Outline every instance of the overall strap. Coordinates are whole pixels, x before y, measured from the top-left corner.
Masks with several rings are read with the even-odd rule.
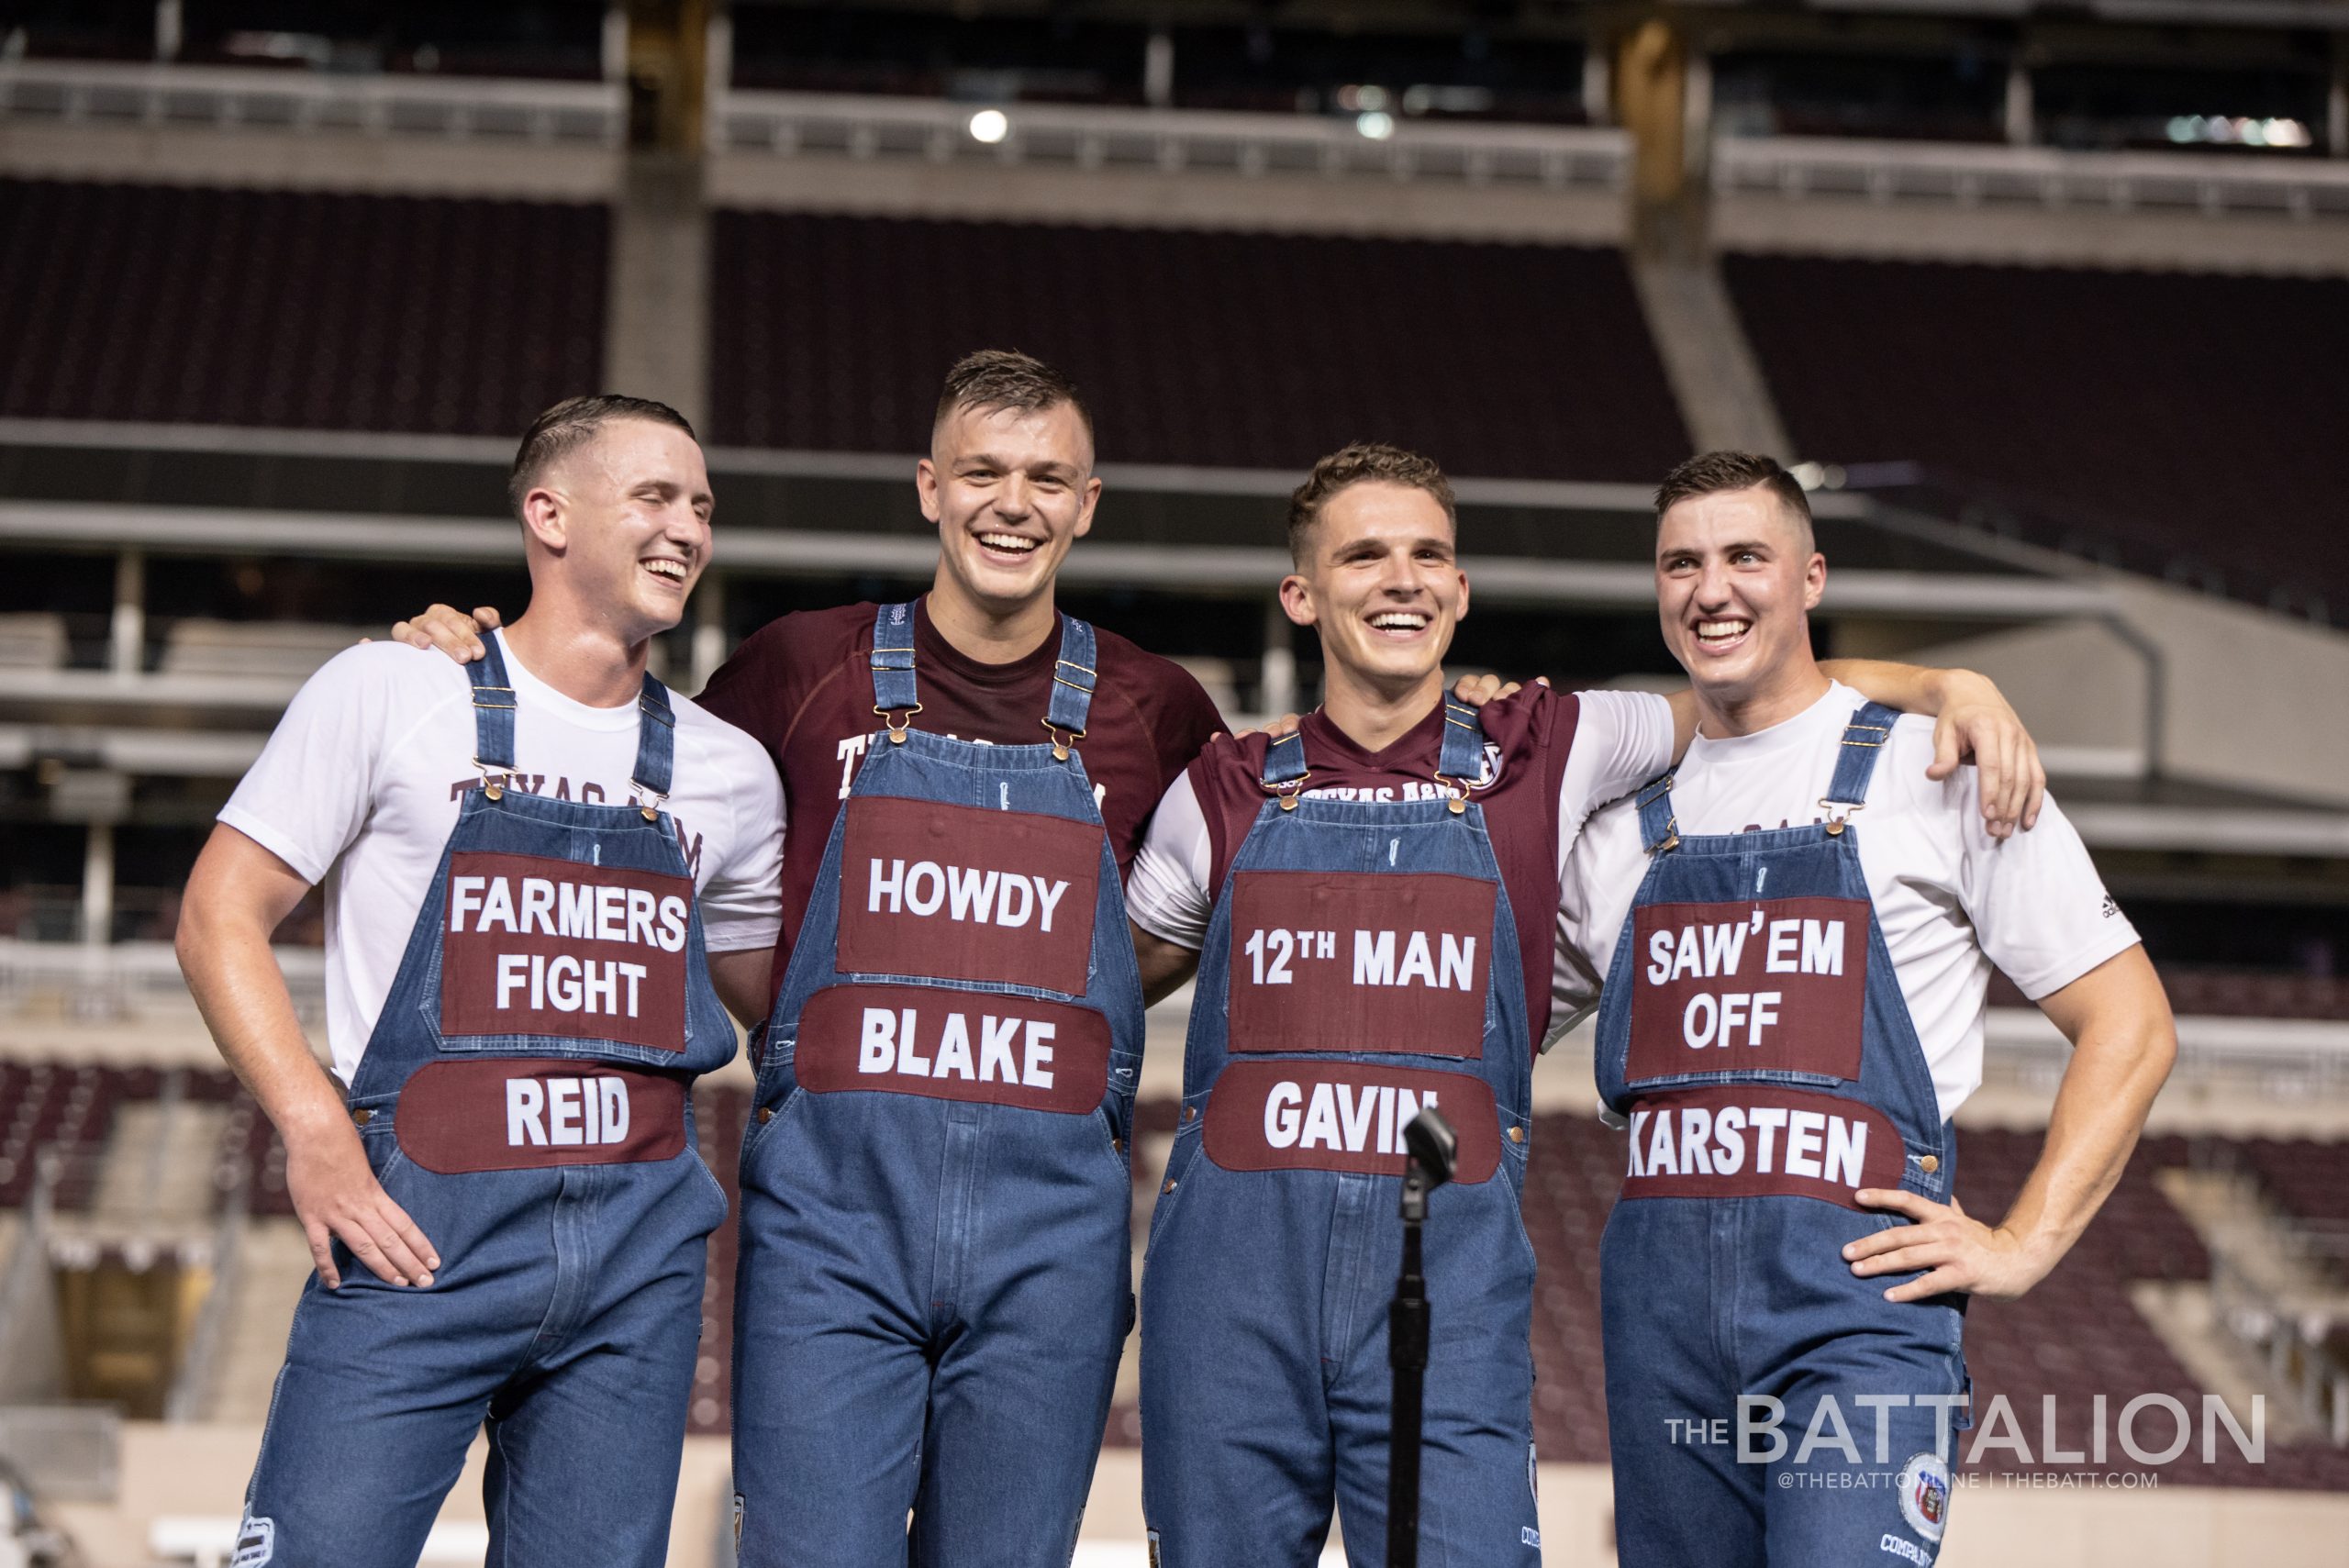
[[[1442,736],[1436,779],[1441,785],[1457,785],[1456,791],[1449,791],[1449,809],[1453,815],[1464,815],[1468,794],[1482,774],[1486,740],[1479,711],[1447,695],[1443,704]]]
[[[1065,752],[1069,742],[1084,738],[1095,685],[1097,678],[1096,636],[1089,624],[1062,613],[1060,651],[1052,674],[1048,713],[1042,722],[1052,735],[1056,752]]]
[[[1443,725],[1438,770],[1439,777],[1466,784],[1475,782],[1482,775],[1486,738],[1478,710],[1447,695],[1443,706]]]
[[[652,819],[670,793],[673,778],[674,719],[665,686],[648,672],[643,675],[640,697],[639,746],[631,780],[644,816]]]
[[[1636,798],[1642,845],[1648,853],[1654,854],[1676,849],[1680,842],[1671,793],[1673,774],[1668,772],[1641,787]]]
[[[1261,774],[1261,784],[1265,791],[1278,799],[1284,811],[1294,810],[1309,773],[1301,728],[1269,742]]]
[[[515,716],[517,701],[506,666],[500,639],[495,634],[483,637],[484,657],[465,666],[472,685],[476,735],[474,762],[488,784],[491,774],[509,775],[515,769]]]
[[[894,725],[885,723],[894,715],[903,713],[907,719],[920,710],[915,672],[915,627],[913,604],[906,603],[880,606],[876,615],[870,662],[874,691],[874,712],[882,717],[892,736],[903,736],[905,720]]]
[[[1854,712],[1841,739],[1837,762],[1822,806],[1839,805],[1856,808],[1865,803],[1869,783],[1880,751],[1888,738],[1898,716],[1895,710],[1870,701]]]

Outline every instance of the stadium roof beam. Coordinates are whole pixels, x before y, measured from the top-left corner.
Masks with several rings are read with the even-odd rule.
[[[452,518],[386,518],[382,516],[65,503],[0,503],[0,546],[328,557],[362,561],[517,562],[520,542],[511,523]],[[2108,613],[2108,597],[2094,582],[1994,573],[1853,570],[1831,575],[1827,612],[1911,618],[2037,620]],[[935,568],[937,545],[929,535],[743,528],[727,532],[719,558],[726,571],[781,575],[875,574],[922,579]],[[1286,550],[1275,547],[1191,547],[1096,540],[1068,557],[1061,575],[1073,583],[1156,585],[1209,593],[1262,593],[1290,569]],[[1653,570],[1642,563],[1470,555],[1463,558],[1487,602],[1622,609],[1653,606]]]

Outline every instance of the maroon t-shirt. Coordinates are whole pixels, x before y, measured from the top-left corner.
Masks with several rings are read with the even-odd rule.
[[[1496,781],[1476,792],[1516,925],[1531,1032],[1530,1046],[1537,1049],[1547,1032],[1552,990],[1552,955],[1559,896],[1561,792],[1579,717],[1578,697],[1537,685],[1482,708],[1487,766],[1499,768]],[[1318,709],[1301,722],[1309,773],[1305,793],[1316,798],[1396,801],[1433,796],[1444,714],[1440,705],[1408,732],[1380,752],[1365,751]],[[1214,742],[1190,767],[1190,780],[1208,828],[1211,849],[1210,899],[1219,896],[1231,863],[1268,796],[1261,781],[1269,738],[1262,733]]]
[[[744,640],[696,700],[705,708],[758,739],[774,755],[785,788],[786,830],[783,867],[783,930],[776,945],[774,982],[778,994],[837,814],[880,720],[874,714],[870,655],[877,606],[860,604],[782,617]],[[1141,841],[1148,818],[1165,790],[1223,724],[1212,702],[1187,671],[1097,627],[1097,680],[1081,752],[1121,874]],[[921,709],[909,722],[920,730],[997,744],[1041,744],[1061,636],[1057,626],[1041,647],[1021,660],[996,665],[973,660],[952,648],[929,621],[924,599],[916,607],[916,676]]]

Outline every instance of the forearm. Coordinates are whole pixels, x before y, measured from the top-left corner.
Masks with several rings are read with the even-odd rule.
[[[312,1052],[270,944],[270,930],[259,919],[204,909],[192,904],[183,915],[177,940],[178,957],[191,992],[222,1056],[289,1141],[308,1129],[343,1122],[345,1109],[341,1095]]]
[[[773,1006],[771,985],[774,949],[764,948],[709,953],[708,967],[713,985],[729,1012],[745,1026],[754,1026],[765,1020]]]
[[[1134,944],[1146,1006],[1155,1005],[1188,981],[1197,971],[1199,951],[1163,939],[1130,921],[1130,931]]]
[[[1820,662],[1820,673],[1858,691],[1868,699],[1902,712],[1937,717],[1967,682],[1989,683],[1969,671],[1925,667],[1894,662],[1863,659],[1838,659]]]
[[[2175,1027],[2165,1006],[2117,1018],[2093,1019],[2082,1029],[2051,1113],[2043,1153],[1999,1227],[2014,1236],[2044,1273],[2068,1252],[2116,1185],[2176,1056]]]

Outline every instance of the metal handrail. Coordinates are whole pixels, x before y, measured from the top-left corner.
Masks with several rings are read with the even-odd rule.
[[[1854,196],[1880,203],[1935,203],[1971,206],[1993,202],[2027,203],[2050,208],[2281,213],[2296,217],[2349,217],[2349,162],[2313,156],[2079,150],[1982,144],[1929,143],[1783,136],[1718,139],[1711,150],[1711,179],[1717,192],[1764,192],[1789,197]]]
[[[24,60],[0,64],[0,117],[60,120],[71,124],[195,125],[291,130],[341,129],[369,134],[618,145],[625,131],[625,102],[618,83],[540,82],[400,74],[362,75],[253,68]]]

